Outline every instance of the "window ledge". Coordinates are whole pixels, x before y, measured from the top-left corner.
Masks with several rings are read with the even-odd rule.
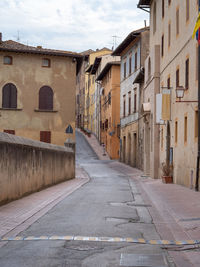
[[[48,110],[38,109],[33,110],[36,112],[46,112],[55,113],[59,111],[57,110]]]
[[[20,108],[2,108],[4,107],[0,108],[0,110],[7,110],[16,111],[20,111],[24,109]]]

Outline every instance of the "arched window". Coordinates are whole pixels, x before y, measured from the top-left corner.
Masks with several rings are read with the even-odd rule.
[[[44,86],[40,88],[39,95],[39,109],[42,110],[53,110],[53,91],[50,87],[46,86]]]
[[[150,78],[151,72],[151,60],[149,56],[148,63],[148,78]]]
[[[2,107],[5,108],[15,108],[13,109],[17,108],[17,89],[15,85],[11,83],[9,83],[5,85],[2,90]]]

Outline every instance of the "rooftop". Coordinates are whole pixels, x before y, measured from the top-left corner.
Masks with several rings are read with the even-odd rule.
[[[145,31],[149,31],[149,27],[145,27],[140,29],[139,29],[131,32],[122,42],[113,52],[112,55],[115,56],[120,56],[121,54],[129,44],[133,41],[138,37],[139,37],[141,33]]]
[[[42,48],[42,46],[37,46],[37,47],[25,45],[21,43],[11,40],[4,41],[0,40],[0,51],[17,52],[23,53],[38,54],[48,55],[61,56],[70,57],[68,56],[75,57],[82,57],[82,55],[78,53],[69,51],[57,50]]]
[[[102,70],[100,74],[99,75],[96,80],[99,81],[101,81],[103,78],[113,65],[120,65],[121,62],[119,61],[111,61],[113,62],[108,62]]]

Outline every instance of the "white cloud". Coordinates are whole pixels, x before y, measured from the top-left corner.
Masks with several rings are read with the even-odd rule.
[[[146,12],[139,10],[136,6],[139,0],[93,0],[33,0],[0,0],[0,8],[1,12],[0,17],[1,32],[3,33],[3,39],[11,39],[16,40],[19,30],[20,41],[32,45],[41,45],[44,47],[75,51],[79,52],[90,48],[94,49],[101,48],[105,46],[111,48],[114,35],[119,36],[116,41],[119,43],[126,37],[129,32],[144,26],[144,19],[148,20],[148,15]]]

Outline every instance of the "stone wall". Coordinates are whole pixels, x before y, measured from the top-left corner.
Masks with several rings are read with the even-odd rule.
[[[44,188],[75,177],[75,155],[72,149],[64,147],[32,140],[0,132],[0,205],[19,198],[30,193],[38,191]]]

